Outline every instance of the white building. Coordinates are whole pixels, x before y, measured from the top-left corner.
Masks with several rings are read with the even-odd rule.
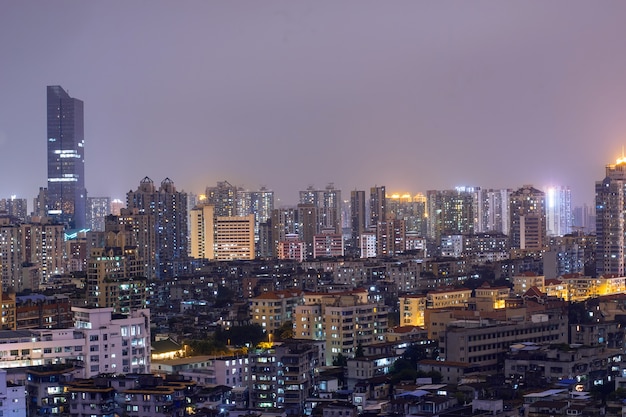
[[[7,368],[55,364],[74,361],[79,365],[85,366],[82,377],[90,378],[102,373],[150,373],[150,314],[148,309],[134,311],[128,316],[113,316],[111,308],[84,308],[72,307],[75,317],[75,327],[64,329],[37,329],[20,331],[0,330],[0,368]]]
[[[179,374],[191,379],[201,385],[224,385],[232,387],[248,387],[250,371],[249,366],[249,360],[247,356],[227,356],[223,357],[207,356],[195,356],[191,357],[153,361],[152,366],[153,372],[168,374]]]
[[[361,258],[373,258],[377,256],[377,242],[375,233],[367,232],[368,233],[363,233],[360,237]]]
[[[0,370],[0,415],[4,417],[26,417],[26,390],[24,385],[19,385],[7,382],[7,372],[4,370]]]

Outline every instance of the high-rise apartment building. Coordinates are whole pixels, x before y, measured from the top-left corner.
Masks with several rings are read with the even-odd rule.
[[[317,190],[310,185],[305,191],[299,191],[300,200],[300,204],[306,204],[315,206],[317,210],[317,222],[315,234],[324,230],[333,230],[337,233],[341,233],[342,229],[341,212],[342,201],[341,198],[341,191],[336,189],[333,183],[329,183],[324,190]]]
[[[32,215],[39,217],[44,217],[48,216],[48,190],[44,187],[40,187],[37,196],[33,200],[33,208]]]
[[[625,250],[624,252],[626,229],[625,220],[626,198],[626,158],[622,157],[617,160],[615,164],[606,165],[606,177],[601,181],[597,181],[595,185],[596,215],[596,234],[597,238],[596,257],[596,274],[600,276],[610,274],[615,274],[621,277],[625,272]]]
[[[138,252],[136,246],[117,246],[124,243],[117,242],[113,233],[108,233],[108,247],[92,249],[88,264],[86,280],[87,290],[87,301],[90,306],[97,307],[111,307],[114,313],[127,314],[131,311],[146,308],[146,282],[144,264],[138,257]]]
[[[386,221],[378,223],[376,231],[377,256],[394,256],[406,251],[406,228],[404,220],[388,219]]]
[[[476,220],[475,229],[475,233],[498,233],[509,234],[509,196],[512,190],[506,189],[476,189],[476,211],[475,216]]]
[[[104,231],[106,215],[107,216],[112,213],[111,208],[110,197],[87,197],[87,227],[91,230]]]
[[[305,294],[305,304],[296,306],[294,312],[294,337],[303,339],[324,340],[326,365],[330,365],[337,359],[340,354],[347,358],[354,357],[357,351],[357,347],[382,341],[387,330],[387,309],[384,305],[367,301],[367,291],[359,290],[354,290],[349,292],[335,293],[311,293]]]
[[[155,234],[155,255],[156,275],[159,279],[177,275],[187,256],[188,251],[187,228],[187,193],[177,191],[172,180],[168,178],[162,181],[158,190],[150,178],[146,177],[141,181],[137,190],[128,192],[127,197],[127,206],[129,210],[135,209],[140,214],[148,214],[154,218]]]
[[[435,252],[438,254],[442,236],[447,235],[466,235],[474,233],[475,215],[475,193],[473,188],[459,187],[453,190],[427,190],[428,220],[427,237],[429,238]]]
[[[369,206],[370,216],[369,227],[375,229],[380,221],[381,222],[386,221],[387,217],[387,209],[386,190],[385,186],[375,186],[370,188],[370,202]]]
[[[89,232],[88,237],[98,238],[96,242],[90,243],[90,248],[100,248],[106,246],[106,238],[111,240],[111,236],[116,236],[116,242],[112,245],[117,247],[134,246],[137,248],[137,255],[143,264],[144,276],[153,280],[156,276],[156,236],[157,234],[155,224],[157,218],[153,214],[147,213],[136,208],[132,209],[122,208],[119,216],[111,215],[107,216],[105,222],[105,233],[97,232]]]
[[[75,229],[83,229],[86,225],[86,194],[84,172],[84,140],[83,101],[71,97],[61,86],[47,86],[47,155],[48,177],[48,214]]]
[[[110,206],[111,212],[110,214],[112,214],[116,216],[119,216],[121,212],[121,209],[125,208],[125,205],[123,201],[119,199],[113,199],[111,202]]]
[[[547,236],[562,236],[572,232],[572,219],[571,191],[569,187],[546,187],[546,214]]]
[[[254,215],[250,214],[246,216],[215,216],[215,206],[209,204],[197,206],[191,210],[191,256],[198,259],[225,260],[249,260],[255,258],[254,219]]]
[[[262,186],[261,189],[257,191],[251,191],[247,190],[238,192],[238,206],[240,210],[238,216],[254,215],[254,232],[255,246],[257,249],[257,255],[262,256],[269,255],[266,253],[260,253],[259,249],[261,245],[259,243],[261,239],[260,232],[261,224],[266,222],[271,219],[272,213],[274,209],[274,192]]]
[[[8,199],[0,199],[0,215],[5,214],[15,218],[24,223],[27,219],[27,199],[17,198],[13,196]]]
[[[278,256],[278,248],[281,242],[285,241],[288,235],[292,236],[294,235],[298,236],[299,234],[298,209],[293,207],[286,207],[278,209],[274,209],[272,213],[271,222],[271,243],[273,252],[275,256]]]
[[[396,220],[403,220],[405,223],[406,231],[423,237],[426,236],[426,203],[427,201],[426,196],[420,193],[415,195],[407,194],[402,195],[398,194],[393,194],[387,197],[387,217]]]
[[[546,219],[545,194],[531,185],[524,185],[523,187],[513,192],[510,197],[510,207],[509,211],[510,219],[510,229],[511,249],[521,249],[535,251],[542,250],[547,243],[546,238]]]
[[[306,253],[305,258],[309,259],[313,258],[314,237],[317,233],[318,229],[317,227],[318,213],[318,207],[313,204],[303,203],[305,204],[298,204],[297,208],[298,212],[297,216],[299,225],[298,228],[300,239],[305,243]]]
[[[50,222],[48,218],[38,219],[28,223],[13,223],[9,217],[0,217],[0,274],[3,287],[21,291],[27,289],[37,289],[40,283],[46,283],[52,275],[65,273],[64,244],[64,228],[62,224]]]
[[[214,205],[215,209],[215,216],[236,216],[240,210],[238,207],[238,195],[239,189],[231,184],[227,181],[218,181],[215,187],[206,187],[206,203]]]
[[[351,228],[351,246],[358,249],[360,236],[366,231],[366,210],[365,191],[351,190],[350,208]]]

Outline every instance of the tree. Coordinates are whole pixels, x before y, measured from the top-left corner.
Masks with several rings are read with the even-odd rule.
[[[215,307],[219,308],[228,306],[228,305],[233,303],[235,295],[234,291],[222,285],[219,285],[215,299]]]
[[[275,340],[284,340],[293,338],[294,335],[293,330],[293,322],[291,321],[286,321],[274,332],[275,338]]]
[[[364,357],[364,350],[362,344],[359,342],[356,349],[355,353],[355,357],[358,358]]]
[[[401,358],[408,360],[411,364],[412,368],[417,369],[418,362],[424,359],[428,359],[428,355],[426,350],[422,345],[412,344],[406,349]]]
[[[347,366],[347,358],[341,353],[340,352],[334,360],[333,358],[333,363],[332,361],[333,366],[339,366],[343,367]]]
[[[220,329],[219,328],[215,335],[215,339],[225,343],[237,346],[242,346],[248,343],[253,346],[266,339],[267,338],[261,326],[257,324],[251,324],[253,325],[235,326],[231,327],[230,329],[225,331]]]

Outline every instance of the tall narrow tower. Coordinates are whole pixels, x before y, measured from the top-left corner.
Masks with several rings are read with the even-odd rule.
[[[354,249],[358,247],[360,237],[366,229],[365,218],[366,220],[366,204],[365,191],[353,190],[351,193],[350,207],[351,211],[351,245]]]
[[[66,224],[71,228],[80,229],[86,227],[86,193],[84,175],[84,140],[83,101],[71,97],[61,86],[47,86],[47,155],[48,177],[48,215]]]
[[[598,276],[613,274],[624,277],[625,269],[625,253],[624,249],[626,237],[625,217],[624,213],[626,206],[626,158],[622,157],[614,164],[606,165],[606,177],[601,181],[597,181],[595,185],[596,215],[596,234],[597,238],[596,259],[596,272]]]
[[[386,190],[385,186],[375,186],[370,188],[370,220],[369,227],[375,229],[380,222],[384,222],[387,220],[386,197]]]

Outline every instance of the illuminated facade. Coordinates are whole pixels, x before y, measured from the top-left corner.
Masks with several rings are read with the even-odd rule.
[[[246,216],[226,217],[216,217],[215,223],[214,254],[213,258],[209,257],[208,259],[225,260],[242,260],[246,259],[250,260],[255,258],[254,219],[254,215],[251,214]]]
[[[399,297],[400,313],[400,326],[419,326],[423,327],[425,323],[424,316],[424,312],[426,308],[426,295],[408,295]]]
[[[551,186],[546,188],[545,196],[546,202],[546,214],[547,236],[562,236],[571,233],[572,229],[572,219],[571,190],[567,187],[555,187]]]
[[[87,197],[87,227],[91,230],[100,231],[104,231],[105,225],[105,217],[111,213],[111,203],[109,197]]]
[[[463,288],[457,289],[448,289],[428,292],[426,299],[426,307],[434,309],[453,307],[467,307],[470,298],[472,294],[472,290]]]
[[[474,298],[478,301],[485,300],[491,305],[493,309],[500,309],[505,308],[505,300],[510,297],[510,288],[505,286],[501,287],[491,287],[486,283],[480,287],[475,289],[475,294]]]
[[[214,244],[214,230],[213,230],[215,214],[215,207],[211,204],[205,204],[194,207],[190,212],[190,224],[191,228],[190,241],[190,257],[198,259],[209,259],[213,256]]]
[[[543,291],[545,283],[545,276],[539,275],[534,272],[528,271],[518,275],[517,275],[512,278],[513,286],[513,292],[517,295],[522,295],[532,287],[536,287],[540,290]]]
[[[47,150],[48,184],[47,197],[48,215],[53,217],[75,229],[83,229],[86,225],[86,194],[84,172],[84,137],[83,114],[83,101],[71,97],[61,86],[47,86]]]
[[[246,216],[215,216],[215,207],[211,204],[199,205],[191,210],[191,236],[190,240],[191,246],[191,256],[198,259],[225,260],[242,260],[255,258],[254,214],[250,214]]]

